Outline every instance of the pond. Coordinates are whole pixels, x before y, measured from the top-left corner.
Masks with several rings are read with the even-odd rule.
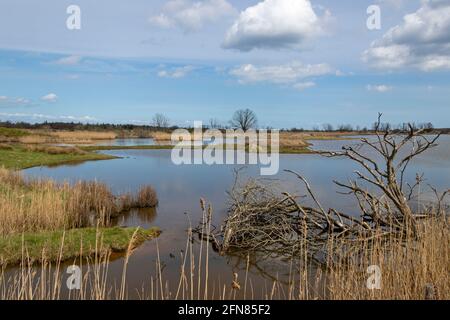
[[[181,263],[180,252],[185,249],[190,218],[194,226],[201,220],[200,197],[212,205],[214,224],[218,225],[226,215],[227,207],[227,192],[234,184],[234,170],[243,166],[231,165],[188,165],[176,166],[171,162],[171,150],[116,150],[104,152],[121,158],[107,161],[88,162],[76,165],[66,165],[49,168],[45,167],[33,168],[23,171],[29,177],[47,177],[60,181],[95,180],[105,182],[116,192],[135,192],[141,185],[150,184],[156,189],[159,199],[159,205],[156,210],[136,210],[121,218],[118,223],[125,226],[160,227],[163,232],[157,241],[149,241],[137,249],[129,260],[127,276],[128,293],[130,297],[137,297],[137,291],[148,285],[150,277],[156,275],[157,245],[163,267],[162,276],[167,283],[171,292],[177,291]],[[324,207],[332,207],[346,212],[355,213],[355,203],[351,197],[338,194],[339,189],[332,183],[333,179],[344,181],[354,177],[353,172],[357,167],[348,160],[323,157],[319,155],[280,155],[280,171],[278,175],[269,178],[277,181],[280,187],[298,195],[305,194],[302,186],[292,174],[282,171],[287,169],[296,171],[308,179]],[[407,178],[412,182],[417,171],[425,173],[426,181],[443,191],[450,186],[450,136],[442,136],[439,141],[439,146],[430,152],[420,156],[410,167]],[[245,276],[246,262],[236,257],[221,256],[210,251],[209,265],[211,286],[217,287],[231,284],[233,272],[237,272],[242,280]],[[277,260],[272,260],[250,265],[249,273],[255,298],[263,298],[274,277],[284,278],[288,272],[287,265]],[[356,143],[350,140],[336,140],[332,141],[312,141],[314,150],[339,150],[344,145]],[[113,282],[120,282],[124,259],[118,259],[111,262],[109,273]],[[259,167],[255,165],[243,168],[241,179],[259,176]],[[132,145],[149,144],[150,141],[132,140],[117,140],[114,145]]]

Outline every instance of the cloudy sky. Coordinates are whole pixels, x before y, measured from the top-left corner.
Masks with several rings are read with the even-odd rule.
[[[154,0],[69,0],[0,0],[0,119],[18,121],[62,121],[148,123],[156,112],[165,113],[176,125],[189,125],[195,120],[217,119],[225,124],[234,111],[241,108],[250,108],[257,112],[261,126],[310,128],[324,123],[369,125],[379,112],[383,112],[387,121],[398,123],[407,121],[432,122],[437,126],[450,127],[450,0],[170,0],[166,1]],[[67,7],[77,5],[81,11],[81,30],[67,29]],[[369,30],[367,9],[374,4],[380,8],[380,30]]]

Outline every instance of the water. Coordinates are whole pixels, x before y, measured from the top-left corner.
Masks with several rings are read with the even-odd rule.
[[[157,240],[163,266],[163,278],[169,281],[171,291],[175,291],[178,284],[181,261],[180,253],[186,246],[186,231],[189,225],[188,216],[194,225],[200,221],[201,213],[199,202],[201,197],[213,206],[214,222],[218,226],[226,215],[227,203],[227,192],[232,187],[234,180],[234,170],[242,166],[218,165],[194,165],[176,166],[171,161],[170,150],[116,150],[105,152],[122,158],[105,161],[88,162],[77,165],[63,166],[50,168],[42,167],[29,169],[24,171],[27,176],[49,177],[59,181],[96,180],[107,183],[116,192],[132,192],[137,190],[140,185],[150,184],[157,190],[160,204],[156,210],[146,210],[135,211],[117,221],[120,225],[149,227],[157,225],[163,232]],[[353,171],[358,168],[348,160],[336,158],[327,158],[316,155],[280,155],[280,173],[270,179],[276,179],[281,187],[297,195],[306,194],[298,179],[291,174],[283,171],[287,169],[296,171],[308,179],[324,207],[332,207],[345,212],[355,213],[355,203],[351,197],[337,194],[338,189],[331,180],[346,181],[354,176]],[[426,180],[440,190],[444,190],[450,186],[450,136],[442,136],[439,147],[419,157],[410,167],[407,180],[413,182],[416,172],[425,172]],[[156,241],[149,241],[137,249],[130,259],[128,266],[127,281],[131,297],[147,283],[151,275],[156,276]],[[215,284],[230,284],[233,272],[237,272],[244,278],[246,262],[234,257],[224,257],[210,252],[210,277]],[[283,276],[288,270],[278,261],[266,261],[250,268],[250,278],[253,282],[255,293],[262,292],[266,286],[270,287],[272,277]],[[313,148],[319,150],[340,150],[343,145],[354,144],[355,141],[336,141],[313,141]],[[124,260],[119,259],[111,263],[109,274],[119,282]],[[243,177],[259,177],[259,166],[248,166],[242,171]],[[117,140],[114,145],[135,145],[139,143],[147,144],[151,141]]]
[[[128,139],[124,139],[106,140],[100,140],[95,142],[94,145],[99,146],[139,146],[152,145],[156,145],[155,141],[151,138],[132,138]]]

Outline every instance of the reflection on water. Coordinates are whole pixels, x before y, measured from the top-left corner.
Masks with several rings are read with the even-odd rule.
[[[214,223],[218,226],[226,215],[227,201],[226,192],[232,187],[234,180],[233,170],[239,166],[223,165],[194,165],[176,166],[171,161],[170,150],[115,150],[106,153],[123,158],[105,161],[88,162],[75,166],[62,166],[55,168],[33,168],[24,171],[29,176],[49,177],[61,181],[67,180],[72,182],[82,179],[103,181],[108,184],[116,192],[136,192],[140,185],[150,184],[157,190],[160,204],[156,210],[136,210],[114,222],[122,226],[160,227],[163,232],[157,242],[164,267],[163,278],[170,281],[171,291],[176,290],[178,284],[181,261],[180,254],[186,245],[186,231],[189,226],[189,218],[193,225],[198,223],[201,217],[199,202],[200,198],[204,198],[212,205],[214,213]],[[351,197],[337,194],[338,189],[331,180],[345,181],[353,177],[353,171],[358,167],[346,160],[325,158],[318,155],[280,155],[280,173],[273,179],[278,179],[281,187],[299,196],[304,193],[297,179],[282,170],[287,169],[299,172],[308,179],[325,207],[332,207],[345,212],[355,213],[355,203]],[[416,172],[424,172],[428,182],[442,191],[450,186],[450,136],[442,136],[439,142],[440,146],[426,154],[422,155],[412,163],[408,172],[408,180],[413,182]],[[156,249],[156,241],[149,241],[135,251],[128,264],[128,286],[131,295],[147,281],[151,275],[155,275]],[[237,257],[223,257],[210,252],[210,279],[215,284],[230,284],[233,272],[238,272],[245,276],[246,262]],[[285,263],[276,259],[255,264],[250,269],[250,276],[256,293],[264,291],[265,286],[270,287],[272,277],[284,278],[289,271]],[[354,141],[337,141],[313,141],[313,148],[323,150],[338,150]],[[122,258],[112,262],[109,271],[113,278],[120,280],[123,264]],[[258,165],[246,167],[243,173],[244,177],[258,177],[260,171]],[[115,142],[130,145],[137,142],[133,139],[129,141]]]
[[[125,214],[116,217],[111,220],[111,225],[114,226],[138,227],[141,227],[145,229],[148,229],[154,226],[154,222],[156,218],[157,214],[157,208],[137,208],[131,210]]]
[[[137,146],[154,145],[156,144],[154,140],[151,138],[137,138],[133,139],[122,139],[108,140],[104,140],[96,141],[93,145],[100,146]]]

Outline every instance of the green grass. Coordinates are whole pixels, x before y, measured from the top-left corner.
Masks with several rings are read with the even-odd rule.
[[[15,138],[20,137],[21,137],[29,135],[29,132],[28,132],[24,130],[12,128],[8,128],[0,127],[0,136],[12,138],[11,137]]]
[[[64,261],[72,258],[81,257],[87,257],[96,254],[102,255],[108,252],[119,253],[127,252],[132,236],[136,232],[132,248],[139,246],[144,242],[159,236],[160,232],[158,228],[152,228],[147,230],[139,228],[125,228],[115,227],[113,228],[103,228],[99,229],[91,228],[67,230],[66,232],[60,231],[18,234],[0,238],[0,265],[13,265],[18,264],[22,261],[23,256],[35,263],[43,261],[54,262],[59,260]]]
[[[43,152],[27,151],[19,145],[15,145],[10,149],[0,149],[0,166],[10,169],[24,169],[37,166],[49,166],[67,163],[73,163],[94,160],[103,160],[116,158],[108,155],[93,153],[81,154],[50,154]]]

